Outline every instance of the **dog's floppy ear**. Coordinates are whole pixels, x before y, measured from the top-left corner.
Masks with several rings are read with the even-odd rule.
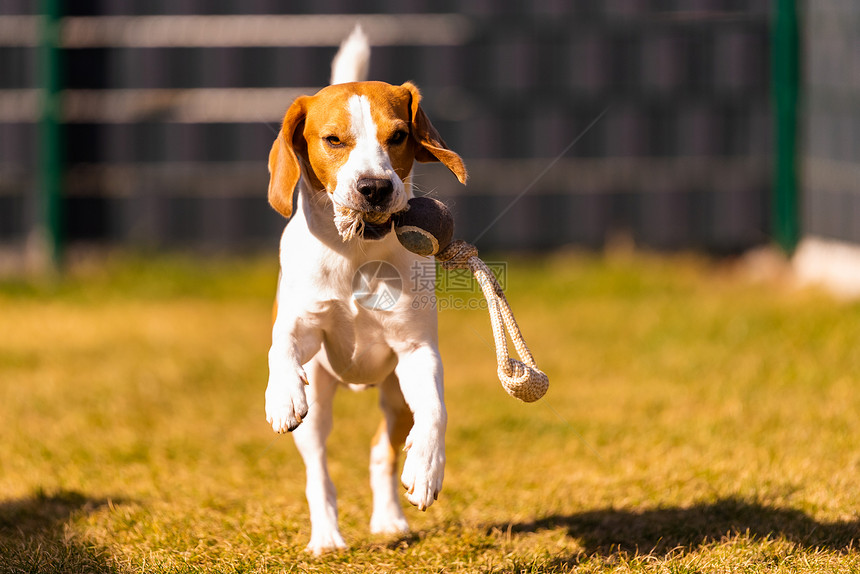
[[[433,126],[421,107],[420,102],[421,97],[418,88],[407,81],[401,86],[410,92],[411,100],[411,120],[412,134],[417,143],[415,154],[415,159],[420,162],[442,162],[458,179],[462,184],[466,184],[468,174],[462,159],[445,144],[437,130]]]
[[[306,145],[301,130],[307,113],[307,96],[303,96],[296,99],[285,114],[282,127],[270,151],[268,167],[270,175],[268,191],[268,200],[271,206],[285,217],[289,218],[292,213],[292,199],[295,187],[301,175],[301,170],[298,153],[306,154]]]

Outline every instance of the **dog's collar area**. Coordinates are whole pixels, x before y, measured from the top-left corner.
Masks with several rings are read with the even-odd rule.
[[[382,223],[378,224],[373,224],[365,221],[363,227],[362,238],[366,240],[376,240],[381,239],[393,230],[393,218],[390,217]]]

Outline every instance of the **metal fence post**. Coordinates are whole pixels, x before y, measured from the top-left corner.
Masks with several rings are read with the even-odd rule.
[[[63,231],[62,194],[64,154],[62,117],[60,93],[62,86],[62,54],[60,46],[60,28],[62,13],[62,0],[41,0],[42,20],[40,34],[40,80],[41,90],[39,135],[40,205],[40,223],[51,263],[56,270],[61,265],[63,254]]]
[[[771,64],[772,96],[774,107],[774,177],[772,198],[771,223],[772,232],[775,240],[786,253],[792,253],[799,242],[800,234],[797,153],[799,78],[799,38],[796,0],[775,0],[771,37]]]

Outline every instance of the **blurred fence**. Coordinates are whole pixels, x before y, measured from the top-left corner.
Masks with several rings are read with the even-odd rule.
[[[464,189],[439,166],[420,166],[415,177],[420,190],[449,201],[457,217],[458,235],[485,248],[541,249],[571,244],[597,248],[615,234],[629,234],[640,245],[663,249],[696,248],[733,252],[767,240],[771,169],[771,115],[768,90],[768,0],[698,0],[694,1],[598,0],[516,2],[393,0],[224,0],[202,3],[191,0],[68,1],[63,21],[64,221],[67,240],[151,247],[233,249],[275,245],[284,221],[266,205],[267,157],[280,120],[292,98],[325,85],[336,45],[356,21],[362,22],[374,45],[370,77],[394,83],[412,80],[422,88],[428,113],[449,144],[464,156],[472,179]],[[38,118],[38,18],[29,0],[0,0],[0,244],[21,245],[38,220],[37,126]],[[194,11],[202,7],[211,12],[203,18]],[[306,18],[314,12],[326,12],[325,18]],[[833,113],[823,101],[819,113]]]
[[[816,0],[805,5],[804,50],[805,139],[803,169],[803,220],[805,231],[810,235],[860,244],[860,3],[841,0]]]

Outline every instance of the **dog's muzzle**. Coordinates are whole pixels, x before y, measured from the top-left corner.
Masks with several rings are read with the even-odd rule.
[[[335,210],[334,222],[338,232],[345,242],[357,237],[370,240],[380,239],[393,230],[393,213],[386,211],[368,211],[358,210],[335,203]]]

